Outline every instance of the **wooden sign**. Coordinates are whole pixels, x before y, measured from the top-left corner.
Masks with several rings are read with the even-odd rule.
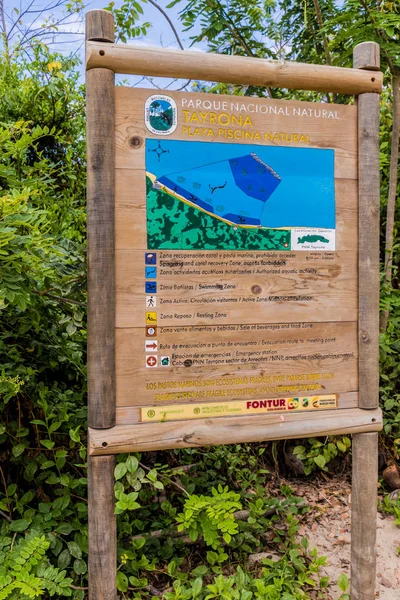
[[[89,466],[89,600],[116,600],[116,522],[113,514],[115,453],[353,433],[352,550],[352,600],[372,600],[375,596],[375,563],[377,456],[377,433],[383,425],[378,403],[379,211],[379,94],[382,88],[378,45],[367,41],[354,48],[354,69],[293,63],[114,44],[113,18],[109,12],[94,10],[87,14],[88,294]],[[357,95],[355,104],[334,104],[115,87],[114,72],[197,79]]]
[[[312,419],[315,411],[358,407],[358,275],[357,106],[315,103],[152,91],[118,87],[116,91],[116,386],[117,424],[303,411]]]

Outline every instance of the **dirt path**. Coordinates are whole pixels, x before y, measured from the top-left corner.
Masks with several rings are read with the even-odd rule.
[[[303,497],[312,506],[306,518],[302,523],[299,534],[306,536],[309,540],[311,548],[316,547],[320,555],[327,556],[329,565],[323,570],[331,578],[330,594],[329,598],[335,600],[341,595],[336,584],[339,575],[344,572],[350,577],[350,521],[351,489],[350,484],[341,479],[319,485],[310,483],[290,483],[296,495]],[[382,600],[398,600],[400,596],[400,558],[398,551],[400,544],[400,528],[394,525],[394,518],[378,513],[377,522],[377,592],[376,597]]]

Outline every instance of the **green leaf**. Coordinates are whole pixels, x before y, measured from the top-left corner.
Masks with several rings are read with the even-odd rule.
[[[24,479],[30,483],[33,479],[35,474],[38,468],[36,462],[32,461],[27,464],[27,465],[24,472]]]
[[[151,469],[147,474],[147,478],[153,483],[157,480],[157,470],[155,469]]]
[[[11,522],[9,528],[12,531],[17,532],[21,532],[27,530],[31,522],[31,520],[25,519],[19,519],[21,520],[16,520]]]
[[[74,430],[75,429],[70,429],[69,432],[70,438],[75,442],[79,443],[80,441],[80,437],[78,432],[79,428],[79,426]]]
[[[49,434],[53,433],[54,432],[61,426],[61,422],[54,422],[50,425],[49,430]]]
[[[126,463],[127,470],[131,473],[135,473],[137,471],[139,464],[137,458],[131,455],[130,455],[127,460]]]
[[[192,572],[192,576],[193,575],[196,577],[203,576],[207,574],[209,570],[207,566],[205,565],[199,565],[199,566],[195,568]]]
[[[72,557],[79,559],[81,559],[82,555],[82,552],[79,546],[75,541],[70,541],[72,542],[68,542],[67,547],[68,545],[68,549]]]
[[[23,444],[17,444],[13,446],[12,451],[13,456],[16,457],[20,456],[23,453],[25,449],[25,445]]]
[[[61,534],[64,535],[68,535],[70,534],[72,530],[72,526],[68,523],[64,522],[65,523],[61,523],[55,530],[56,532]]]
[[[48,440],[41,440],[40,442],[45,448],[49,449],[53,449],[55,442],[52,441],[47,439]]]
[[[192,586],[192,597],[194,598],[200,595],[201,592],[203,587],[203,581],[201,577],[197,577],[193,583]]]
[[[69,335],[73,335],[77,330],[77,329],[73,322],[69,322],[66,328],[66,330]]]
[[[127,466],[125,462],[120,462],[122,463],[117,464],[114,471],[114,476],[116,480],[118,480],[122,478],[127,472]]]
[[[117,589],[122,592],[126,592],[128,589],[129,584],[128,579],[126,575],[120,571],[118,571],[117,574]]]
[[[71,561],[71,556],[68,550],[66,549],[65,549],[59,554],[57,564],[59,569],[63,570],[64,569],[68,567]]]
[[[132,544],[135,549],[139,549],[143,547],[144,546],[146,542],[146,538],[144,537],[142,538],[138,538],[132,541]]]
[[[349,582],[348,578],[346,574],[342,573],[338,578],[338,585],[341,590],[341,591],[345,592],[348,588],[349,584]]]
[[[321,469],[326,465],[326,461],[323,455],[319,455],[315,457],[314,456],[314,461]]]
[[[17,485],[15,484],[10,484],[7,488],[7,496],[9,496],[9,497],[14,495],[17,489]]]
[[[81,575],[86,573],[87,571],[87,565],[85,561],[81,559],[76,559],[73,564],[73,568],[76,573]]]

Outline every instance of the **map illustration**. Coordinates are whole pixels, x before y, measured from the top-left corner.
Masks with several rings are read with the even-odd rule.
[[[334,250],[335,237],[334,154],[333,150],[182,141],[147,139],[146,144],[147,213],[148,248],[172,249],[259,249],[288,250],[295,249]]]

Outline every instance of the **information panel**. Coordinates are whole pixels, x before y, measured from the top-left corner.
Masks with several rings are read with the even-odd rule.
[[[357,278],[358,274],[357,107],[203,94],[162,92],[116,87],[116,329],[117,423],[121,424],[294,411],[317,411],[358,406]]]

